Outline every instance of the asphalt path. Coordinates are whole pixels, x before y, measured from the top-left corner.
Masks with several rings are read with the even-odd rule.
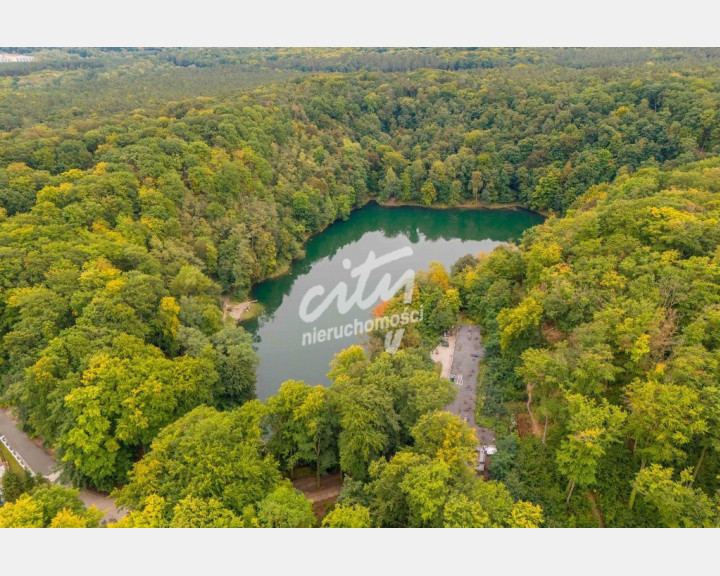
[[[458,329],[456,337],[451,372],[455,376],[458,392],[454,401],[445,409],[463,418],[476,432],[479,444],[484,445],[492,445],[495,441],[495,436],[493,431],[487,428],[476,426],[475,421],[475,409],[477,389],[478,368],[479,360],[485,356],[485,351],[482,345],[480,326],[461,324]]]
[[[49,476],[53,474],[56,463],[55,459],[42,448],[33,442],[28,435],[23,432],[18,428],[16,423],[8,413],[0,408],[0,434],[4,435],[11,447],[17,451],[34,473],[40,473],[44,476]]]
[[[5,436],[7,442],[21,457],[34,473],[39,473],[57,483],[57,462],[54,457],[37,444],[25,433],[19,429],[14,419],[5,411],[0,408],[0,434]],[[108,523],[118,520],[124,516],[125,512],[117,507],[114,500],[103,494],[87,489],[80,489],[79,496],[86,506],[94,505],[104,512],[104,521]]]

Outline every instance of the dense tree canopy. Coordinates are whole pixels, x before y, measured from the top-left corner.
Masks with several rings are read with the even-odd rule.
[[[482,412],[497,418],[499,432],[523,436],[513,449],[516,460],[501,472],[514,494],[540,503],[556,524],[604,522],[587,502],[596,502],[608,522],[617,525],[708,525],[718,521],[711,504],[718,490],[717,399],[720,359],[717,335],[720,298],[720,202],[720,162],[711,159],[670,170],[644,168],[588,190],[563,218],[554,218],[527,233],[519,248],[502,248],[457,272],[454,278],[469,312],[485,326],[485,343],[489,353],[484,383],[486,401]],[[551,467],[541,492],[530,466]],[[563,480],[572,517],[560,506]],[[591,499],[570,499],[575,486],[580,487]]]
[[[43,439],[63,463],[63,481],[113,490],[131,511],[119,526],[307,526],[316,524],[309,502],[284,479],[307,467],[318,477],[338,469],[348,480],[325,526],[704,526],[717,524],[716,493],[720,486],[720,225],[720,70],[717,50],[396,49],[67,49],[37,50],[35,63],[0,68],[0,402],[13,406],[26,432]],[[366,350],[353,346],[335,357],[327,389],[289,380],[265,405],[254,400],[257,359],[250,336],[221,313],[221,296],[244,297],[255,283],[286,271],[311,236],[371,201],[435,206],[520,205],[544,212],[550,220],[490,254],[463,258],[448,273],[436,263],[418,275],[411,308],[424,308],[424,323],[409,327],[397,354],[382,352],[383,334],[374,334]],[[499,435],[492,482],[481,482],[472,474],[473,432],[444,409],[454,396],[454,385],[439,376],[427,353],[462,312],[482,325],[487,357],[482,366],[477,415]],[[8,525],[96,525],[96,517],[53,487],[35,488],[12,476],[9,503],[0,511]],[[397,296],[382,306],[399,313],[406,305]]]
[[[93,506],[88,510],[78,496],[78,491],[60,486],[41,485],[29,493],[25,493],[13,502],[9,502],[0,508],[0,528],[87,528],[98,527],[103,513]]]

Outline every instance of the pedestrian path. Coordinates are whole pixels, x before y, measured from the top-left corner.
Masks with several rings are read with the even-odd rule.
[[[0,437],[2,441],[21,466],[29,470],[34,474],[39,473],[46,477],[50,482],[59,483],[60,473],[58,463],[55,458],[32,440],[27,434],[20,430],[14,419],[4,410],[0,408]],[[117,521],[126,514],[122,509],[118,509],[113,499],[97,492],[82,488],[79,492],[79,497],[88,507],[94,505],[105,513],[103,520],[107,523]]]

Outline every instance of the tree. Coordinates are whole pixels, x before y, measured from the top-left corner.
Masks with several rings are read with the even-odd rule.
[[[443,526],[447,528],[484,528],[490,526],[490,518],[487,512],[483,509],[482,504],[478,501],[473,501],[465,494],[459,493],[451,496],[447,501],[443,511],[444,521]]]
[[[169,288],[171,294],[177,298],[195,296],[202,296],[207,294],[213,287],[213,282],[198,269],[190,265],[184,265],[170,283]]]
[[[11,359],[11,366],[22,368],[31,365],[39,353],[59,331],[63,327],[68,310],[67,303],[59,296],[52,291],[41,286],[12,289],[4,298],[7,308],[7,313],[15,317],[11,329],[6,332],[2,338],[3,347],[6,355]]]
[[[165,528],[169,525],[166,516],[167,505],[165,499],[156,495],[151,495],[142,500],[142,507],[136,510],[132,510],[123,518],[118,522],[109,525],[110,528]]]
[[[335,437],[336,423],[329,405],[326,399],[327,389],[322,386],[315,386],[309,392],[304,401],[296,410],[295,417],[304,433],[302,434],[298,443],[298,455],[304,461],[315,464],[315,468],[318,486],[320,485],[320,476],[337,463]]]
[[[372,497],[370,503],[371,515],[376,525],[390,527],[404,526],[419,527],[479,527],[529,526],[540,525],[543,520],[541,508],[526,502],[515,502],[505,486],[495,481],[482,481],[475,476],[471,467],[467,466],[464,474],[441,459],[405,449],[398,452],[388,461],[381,459],[374,461],[370,467],[369,493]]]
[[[93,506],[87,510],[79,498],[77,490],[68,489],[58,485],[40,486],[30,494],[24,494],[14,502],[9,502],[0,508],[0,527],[11,528],[31,527],[35,528],[52,527],[98,527],[103,513]]]
[[[175,299],[171,297],[163,297],[160,302],[155,323],[158,333],[157,344],[170,355],[174,355],[177,351],[177,340],[180,323],[178,316],[180,308]]]
[[[672,479],[674,470],[653,464],[638,473],[636,480],[637,491],[656,507],[665,527],[716,527],[720,525],[717,504],[712,502],[703,491],[691,488],[692,474],[690,468],[681,472],[679,482]]]
[[[64,462],[66,477],[77,483],[115,486],[167,426],[203,403],[230,410],[252,398],[252,355],[242,338],[213,337],[224,328],[216,283],[244,298],[253,284],[280,272],[301,255],[308,237],[363,206],[370,195],[432,205],[471,198],[490,203],[512,202],[557,214],[523,234],[499,213],[492,217],[517,244],[504,244],[453,276],[449,287],[426,277],[412,301],[426,310],[423,322],[406,330],[398,355],[431,343],[461,311],[482,325],[485,355],[479,411],[517,436],[517,463],[508,453],[499,469],[513,495],[543,503],[548,526],[579,524],[586,519],[567,510],[558,455],[575,478],[592,477],[593,461],[608,472],[592,484],[607,523],[641,525],[659,518],[652,503],[632,511],[623,504],[638,467],[696,465],[694,487],[709,495],[717,488],[719,303],[718,121],[718,54],[712,50],[560,51],[531,49],[275,51],[159,50],[150,59],[169,62],[163,82],[148,82],[148,51],[42,50],[42,65],[4,72],[0,133],[0,395],[19,415],[23,429],[42,438]],[[424,415],[442,408],[448,387],[415,357],[384,359],[372,334],[368,354],[352,352],[323,399],[293,411],[299,435],[292,440],[297,462],[322,469],[339,458],[361,484],[373,464],[416,448],[410,431]],[[571,430],[567,395],[581,394],[598,409],[627,400],[629,442],[597,456],[606,435]],[[275,484],[241,481],[242,473],[219,462],[216,470],[238,494],[222,493],[207,466],[202,468],[202,501],[216,500],[248,525],[258,521],[254,509]],[[330,72],[223,95],[238,88],[238,69]],[[169,524],[180,499],[168,485],[193,483],[190,470],[168,457],[167,494],[158,522]],[[269,453],[265,443],[243,441],[219,427],[248,453],[217,450],[225,458],[245,458],[252,479]],[[395,509],[398,519],[383,514],[382,525],[408,524],[407,493],[394,500],[388,497],[371,511]],[[68,102],[80,100],[97,118],[82,119]],[[444,507],[457,492],[476,502],[470,487],[453,484]],[[533,434],[515,408],[526,397]],[[508,525],[511,512],[492,512],[492,525]],[[545,417],[542,445],[536,441],[535,414]],[[108,74],[79,73],[95,65],[108,66]],[[69,511],[58,522],[77,525],[77,513]],[[319,407],[328,407],[330,426],[313,426],[326,418]],[[194,463],[201,448],[181,453]],[[191,79],[175,74],[192,65]],[[264,415],[256,427],[266,440]],[[187,99],[176,101],[178,81]],[[32,86],[32,106],[23,87]]]
[[[53,518],[50,524],[50,528],[84,528],[93,527],[88,525],[88,520],[66,509],[63,509]]]
[[[115,354],[102,353],[92,356],[79,384],[65,398],[65,405],[70,411],[67,428],[60,441],[63,461],[69,463],[78,474],[99,488],[110,489],[130,468],[132,456],[138,448],[149,446],[152,439],[162,427],[199,404],[209,401],[217,376],[209,360],[181,357],[173,361],[164,358],[158,349],[145,345],[138,339],[131,337],[118,337],[114,342]]]
[[[470,184],[471,186],[473,197],[473,201],[477,204],[480,192],[482,189],[484,184],[483,175],[482,171],[477,170],[472,172]]]
[[[258,516],[261,526],[272,528],[309,528],[315,524],[315,518],[312,509],[312,504],[305,496],[286,481],[273,490],[267,497],[258,504]]]
[[[507,488],[502,483],[495,481],[478,481],[473,483],[470,494],[470,498],[480,503],[487,512],[490,518],[490,527],[504,527],[508,525],[512,517],[512,513],[515,503]]]
[[[423,197],[421,190],[425,182],[427,184],[427,173],[424,162],[418,158],[413,161],[407,169],[406,173],[410,182],[412,200],[420,201]]]
[[[635,450],[643,459],[659,463],[665,462],[682,455],[681,447],[688,443],[696,433],[705,431],[706,424],[702,417],[701,407],[697,392],[686,387],[667,384],[660,381],[661,374],[654,373],[647,380],[637,380],[628,387],[627,402],[629,410],[628,427],[630,434],[635,440]],[[663,426],[657,426],[657,422],[662,422]]]
[[[270,431],[268,446],[283,467],[291,476],[294,469],[302,459],[299,445],[308,443],[307,429],[299,419],[298,414],[300,408],[304,403],[310,391],[310,387],[300,381],[290,380],[282,383],[277,393],[268,399],[266,405],[268,409],[268,427]]]
[[[406,496],[409,509],[409,521],[411,526],[418,527],[436,527],[441,525],[442,513],[447,499],[452,471],[450,465],[442,460],[431,460],[425,463],[421,463],[409,469],[402,481],[399,483],[399,487]]]
[[[461,474],[474,467],[477,460],[477,451],[478,441],[474,431],[460,417],[447,412],[434,412],[424,415],[412,430],[412,435],[415,440],[415,451],[440,460],[448,465],[454,474]]]
[[[170,527],[177,528],[230,528],[243,526],[241,520],[230,510],[223,506],[221,502],[213,498],[205,499],[188,496],[174,506]]]
[[[528,502],[520,501],[515,504],[511,513],[511,518],[508,523],[509,527],[514,528],[537,528],[541,526],[543,522],[543,516],[542,509],[538,506]]]
[[[23,488],[22,482],[14,470],[8,468],[3,475],[2,480],[2,495],[4,500],[11,503],[16,501],[21,496],[25,490]]]
[[[0,528],[44,528],[42,504],[33,501],[29,495],[24,495],[14,502],[5,504],[0,510]]]
[[[532,423],[536,422],[533,403],[538,404],[545,417],[545,424],[543,430],[543,443],[545,443],[553,398],[570,379],[570,369],[564,356],[557,351],[534,348],[529,348],[521,354],[522,364],[516,368],[515,372],[522,377],[525,383],[527,392],[527,399],[526,406]]]
[[[383,352],[368,365],[362,375],[363,381],[385,390],[391,395],[399,426],[399,442],[407,442],[411,440],[410,430],[424,414],[444,408],[452,401],[456,393],[456,388],[448,379],[442,378],[431,366],[426,355],[419,351],[411,348],[399,350],[394,354]],[[386,309],[386,314],[393,310],[392,304]]]
[[[396,415],[393,409],[392,399],[388,393],[375,386],[365,385],[359,380],[347,380],[334,383],[332,388],[333,402],[339,415],[341,432],[338,439],[340,468],[345,472],[359,479],[363,479],[366,475],[369,464],[390,449],[398,428]]]
[[[392,198],[400,198],[402,194],[402,182],[398,177],[394,169],[391,167],[386,171],[384,180],[382,184],[379,197],[381,201],[386,201]]]
[[[338,439],[339,460],[341,469],[357,479],[365,479],[370,462],[390,450],[396,441],[399,428],[392,395],[385,385],[383,377],[377,378],[369,369],[372,365],[361,347],[353,346],[336,355],[331,364],[331,369],[328,375],[334,382],[328,395],[328,401],[339,422],[340,432]]]
[[[399,451],[389,461],[383,458],[373,461],[369,468],[369,486],[368,490],[372,497],[370,504],[372,517],[377,525],[383,527],[401,527],[408,526],[410,511],[406,493],[400,488],[400,484],[410,469],[419,464],[428,462],[429,458],[409,451]]]
[[[682,455],[682,447],[691,441],[693,436],[706,430],[708,426],[702,416],[702,406],[697,392],[687,387],[661,383],[662,373],[656,371],[646,379],[634,381],[627,389],[627,400],[629,411],[627,422],[630,435],[635,441],[634,451],[641,457],[640,472],[644,469],[647,462],[662,463],[670,461]],[[632,508],[638,487],[635,481],[628,505]],[[657,422],[662,422],[662,426],[658,426]]]
[[[439,202],[443,204],[448,204],[451,200],[451,187],[452,181],[444,161],[437,160],[432,163],[429,172],[429,180],[436,191],[436,196]],[[423,192],[423,199],[425,202],[425,192]],[[431,204],[434,200],[427,204]]]
[[[337,505],[322,519],[322,527],[327,528],[367,528],[371,527],[370,510],[364,506],[356,505],[349,506]]]
[[[161,431],[153,442],[150,451],[133,467],[127,484],[118,491],[117,498],[118,504],[140,512],[147,506],[147,498],[161,497],[170,511],[183,499],[190,497],[206,500],[213,499],[237,515],[241,515],[247,505],[254,505],[264,498],[280,481],[281,477],[277,463],[272,456],[265,453],[261,424],[266,415],[266,408],[257,401],[252,401],[232,411],[220,412],[208,407],[198,407]]]
[[[423,185],[420,191],[420,195],[423,205],[429,206],[433,204],[437,198],[437,192],[435,187],[433,183],[428,180]]]
[[[567,428],[569,433],[559,447],[556,458],[560,470],[569,480],[566,504],[570,501],[574,487],[578,485],[589,487],[595,484],[598,461],[605,453],[609,444],[619,439],[626,416],[619,407],[612,406],[604,398],[600,404],[579,394],[568,394],[566,399],[570,416]]]
[[[330,364],[330,370],[327,375],[330,380],[336,381],[359,376],[368,364],[368,359],[363,348],[357,345],[353,345],[336,354]]]
[[[514,308],[506,308],[500,311],[497,317],[500,333],[500,344],[503,351],[508,351],[514,346],[525,346],[534,342],[537,337],[537,333],[543,313],[543,308],[534,297],[528,296]]]
[[[545,176],[539,178],[538,183],[531,197],[531,206],[536,209],[550,209],[557,210],[562,207],[563,190],[562,181],[562,174],[557,168],[551,168]]]
[[[236,406],[255,397],[256,370],[259,360],[253,347],[250,335],[241,327],[226,327],[213,335],[211,339],[217,354],[215,364],[219,377],[214,393],[215,403],[219,408],[228,408]]]

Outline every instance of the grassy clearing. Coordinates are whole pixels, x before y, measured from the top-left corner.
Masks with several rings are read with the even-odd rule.
[[[12,454],[7,449],[4,444],[0,443],[0,452],[4,461],[8,462],[11,470],[18,474],[23,475],[24,473],[24,468],[20,465]]]

